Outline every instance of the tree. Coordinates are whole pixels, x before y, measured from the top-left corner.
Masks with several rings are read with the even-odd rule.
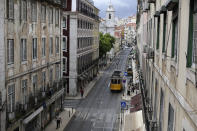
[[[109,34],[107,33],[108,34],[99,33],[99,56],[101,57],[106,56],[106,53],[111,50],[112,47],[113,49],[113,45],[115,42],[115,38]]]

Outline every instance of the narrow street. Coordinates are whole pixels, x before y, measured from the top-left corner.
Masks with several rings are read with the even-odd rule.
[[[100,79],[98,80],[93,88],[89,94],[85,99],[79,100],[65,100],[64,106],[67,107],[72,107],[76,109],[76,114],[64,130],[65,131],[118,131],[119,129],[119,121],[120,105],[121,97],[122,93],[115,92],[111,92],[109,87],[110,81],[110,77],[114,70],[122,70],[122,72],[124,72],[126,64],[127,57],[129,54],[129,50],[124,50],[120,52],[120,53],[112,62],[109,66],[105,71],[101,71],[102,75]]]

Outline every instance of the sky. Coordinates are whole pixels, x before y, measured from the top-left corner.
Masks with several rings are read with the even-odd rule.
[[[123,18],[136,14],[137,2],[137,0],[111,0],[111,1],[114,7],[116,12],[115,13],[116,16],[120,18]],[[107,8],[109,4],[109,2],[110,0],[94,0],[94,4],[99,10],[100,8],[100,17],[104,18],[105,17],[105,13]]]

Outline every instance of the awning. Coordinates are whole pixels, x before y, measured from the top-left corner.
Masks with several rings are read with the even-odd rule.
[[[50,105],[52,103],[57,99],[64,94],[64,88],[62,88],[62,89],[55,93],[46,103],[46,105]]]
[[[166,5],[167,10],[172,11],[174,7],[174,6],[178,4],[179,0],[168,0],[165,5]]]
[[[40,108],[35,111],[29,116],[23,120],[23,124],[27,124],[34,118],[43,110],[43,106],[40,107]]]

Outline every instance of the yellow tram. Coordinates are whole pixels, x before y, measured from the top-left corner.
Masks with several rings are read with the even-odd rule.
[[[121,91],[123,87],[122,84],[122,82],[121,71],[114,71],[114,72],[111,77],[110,90],[113,91]]]

